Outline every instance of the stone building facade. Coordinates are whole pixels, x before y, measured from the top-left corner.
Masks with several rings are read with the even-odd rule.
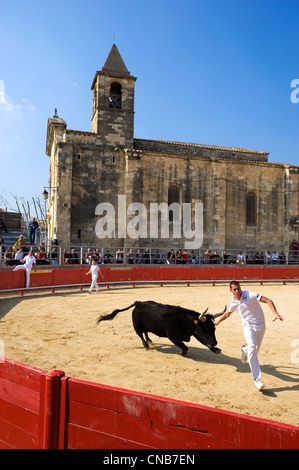
[[[134,94],[136,78],[130,74],[117,48],[113,45],[104,67],[96,73],[91,87],[93,95],[91,132],[69,130],[65,121],[56,115],[48,120],[46,153],[50,157],[48,223],[48,236],[66,247],[83,246],[115,248],[140,247],[183,248],[188,246],[202,249],[287,250],[292,239],[298,239],[299,205],[299,166],[268,162],[268,153],[239,148],[232,148],[209,145],[139,139],[134,137]],[[187,205],[191,210],[189,230],[184,230],[184,209]],[[181,210],[180,214],[169,210],[172,203]],[[170,232],[161,231],[163,221]],[[199,246],[192,245],[198,234]],[[196,228],[196,214],[201,214]],[[154,220],[158,225],[158,229],[153,228]]]

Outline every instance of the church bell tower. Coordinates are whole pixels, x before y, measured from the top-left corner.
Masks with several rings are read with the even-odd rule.
[[[131,76],[115,44],[114,44],[104,65],[101,70],[96,72],[91,88],[93,92],[92,121],[92,132],[98,134],[102,146],[109,147],[113,147],[132,148],[134,135],[134,94],[136,77]]]

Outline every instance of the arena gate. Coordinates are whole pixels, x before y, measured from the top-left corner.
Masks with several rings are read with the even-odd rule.
[[[1,359],[0,366],[0,448],[43,449],[166,449],[260,448],[297,449],[299,445],[299,428],[294,426],[248,416],[203,406],[118,388],[74,379],[57,370],[48,372],[6,359]]]

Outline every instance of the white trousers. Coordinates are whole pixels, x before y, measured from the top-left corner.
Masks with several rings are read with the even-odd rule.
[[[261,323],[256,325],[249,325],[247,324],[243,325],[243,329],[245,338],[247,344],[245,348],[242,348],[247,356],[253,379],[261,379],[261,370],[257,355],[262,343],[263,338],[265,333],[266,327],[265,323]]]
[[[30,284],[30,278],[31,268],[28,268],[24,265],[17,265],[14,269],[13,271],[24,270],[26,271],[26,288],[28,288]]]
[[[92,276],[92,280],[89,290],[89,292],[92,292],[93,288],[96,288],[97,293],[100,290],[98,285],[97,280],[98,276]]]

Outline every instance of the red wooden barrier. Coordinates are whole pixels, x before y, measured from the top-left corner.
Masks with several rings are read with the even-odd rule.
[[[61,370],[47,372],[6,359],[0,362],[0,448],[69,448],[84,449],[88,448],[113,449],[153,449],[250,448],[265,448],[294,449],[299,447],[299,428],[294,426],[207,407],[103,385],[67,378]]]
[[[172,281],[175,282],[183,282],[210,281],[214,283],[217,281],[229,281],[233,279],[246,281],[253,280],[263,282],[263,281],[278,280],[285,282],[289,280],[299,280],[299,267],[292,267],[276,266],[266,267],[262,266],[244,267],[234,266],[151,266],[147,267],[143,266],[105,266],[101,267],[98,281],[103,284],[124,283],[151,282],[160,282],[161,284]],[[52,287],[66,285],[81,285],[90,283],[90,277],[85,276],[89,268],[76,267],[78,268],[60,269],[53,268],[32,270],[30,284],[31,287]],[[25,271],[0,271],[0,290],[15,289],[24,289],[25,283]]]
[[[291,426],[207,407],[130,391],[117,388],[70,379],[68,383],[69,393],[68,448],[84,448],[87,441],[92,448],[112,448],[116,449],[143,448],[176,449],[229,448],[296,448],[299,444],[299,428]]]

